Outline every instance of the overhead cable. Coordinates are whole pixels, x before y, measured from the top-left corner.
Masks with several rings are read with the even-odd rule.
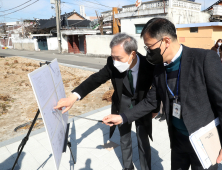
[[[0,11],[1,12],[5,12],[11,10],[12,10],[21,6],[33,0],[28,0],[30,1],[27,1],[24,3],[20,5],[13,8],[2,11]]]
[[[40,0],[37,0],[32,3],[22,8],[17,10],[10,13],[4,14],[5,15],[0,15],[1,16],[3,16],[11,14],[19,11],[30,6]]]

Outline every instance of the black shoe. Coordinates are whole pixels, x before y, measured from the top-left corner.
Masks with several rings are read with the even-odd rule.
[[[161,122],[165,120],[166,120],[166,118],[165,114],[162,114],[161,118],[158,120]]]
[[[159,114],[154,118],[157,119],[158,119],[162,117],[162,114],[161,113],[157,113]]]

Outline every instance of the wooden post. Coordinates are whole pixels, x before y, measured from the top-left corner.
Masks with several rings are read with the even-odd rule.
[[[165,1],[163,0],[164,6],[164,15],[165,13]]]
[[[113,7],[112,14],[113,12],[113,34],[115,34],[119,33],[119,29],[117,20],[115,18],[115,14],[119,13],[118,12],[118,11],[117,7]]]

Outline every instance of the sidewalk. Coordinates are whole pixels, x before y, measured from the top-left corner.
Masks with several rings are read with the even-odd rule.
[[[113,150],[109,151],[102,147],[109,139],[109,127],[100,123],[83,119],[70,119],[69,139],[72,144],[72,151],[77,162],[74,166],[68,147],[66,153],[63,153],[60,166],[60,170],[122,170],[122,160],[121,155],[119,131],[115,131],[111,141],[119,145]],[[55,169],[48,138],[46,132],[42,132],[35,135],[31,136],[24,149],[20,157],[16,170],[51,170]],[[170,170],[170,144],[168,134],[167,126],[165,121],[160,123],[158,120],[153,119],[153,134],[154,142],[150,141],[152,149],[152,170]],[[3,147],[1,142],[0,145],[0,170],[8,170],[12,168],[17,155],[17,149],[21,141],[21,140],[9,144],[11,141],[5,142]],[[133,154],[133,162],[137,170],[140,170],[139,155],[138,156],[137,140],[135,130],[135,126],[133,123],[132,132]],[[90,118],[100,120],[106,115],[110,114],[110,106],[103,108],[82,115]],[[220,165],[220,170],[222,170]]]

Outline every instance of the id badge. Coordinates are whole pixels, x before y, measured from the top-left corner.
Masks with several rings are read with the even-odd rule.
[[[181,107],[180,103],[176,103],[174,100],[173,105],[173,116],[179,119],[181,118]]]

